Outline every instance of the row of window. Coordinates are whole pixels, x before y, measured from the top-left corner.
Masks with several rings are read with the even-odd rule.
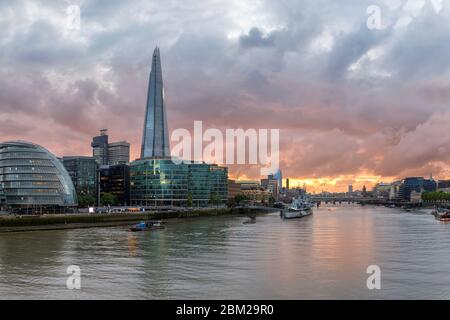
[[[57,195],[61,193],[61,191],[57,189],[47,188],[43,189],[5,189],[3,193],[7,196],[12,195],[22,195],[27,196],[27,195],[31,196],[48,195]]]
[[[28,174],[24,173],[22,174],[6,174],[0,175],[0,181],[33,181],[37,180],[46,181],[59,181],[58,175],[54,174],[44,174],[46,173],[40,174],[41,173],[33,174]]]
[[[8,181],[3,183],[4,188],[21,188],[38,187],[57,188],[61,187],[61,183],[57,181]]]
[[[25,152],[14,152],[8,153],[2,152],[4,153],[0,153],[0,160],[19,159],[42,159],[47,160],[50,158],[45,153]]]
[[[7,200],[8,204],[15,205],[62,205],[62,201],[60,197],[61,196],[56,196],[53,195],[49,196],[42,197],[24,196],[9,196]]]
[[[53,166],[53,164],[51,160],[45,159],[19,159],[11,160],[13,159],[8,159],[6,160],[0,160],[0,167],[11,167],[24,165],[24,166],[28,165],[33,166]]]
[[[33,172],[42,173],[52,173],[57,174],[58,172],[56,168],[52,167],[36,167],[25,166],[21,167],[12,167],[0,168],[0,174],[13,173],[35,173]]]

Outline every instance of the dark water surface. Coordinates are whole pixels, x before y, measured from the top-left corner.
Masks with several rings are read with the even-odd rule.
[[[339,207],[323,207],[304,219],[284,221],[276,214],[258,216],[255,224],[243,224],[245,217],[194,218],[168,224],[166,229],[154,232],[130,233],[123,227],[0,234],[0,298],[61,299],[172,299],[334,299],[427,298],[450,299],[450,224],[443,224],[430,215],[380,207],[343,206]],[[366,284],[367,276],[366,270],[369,265],[378,265],[381,269],[381,290],[368,290]],[[66,286],[68,265],[78,265],[81,269],[81,290],[68,290]]]

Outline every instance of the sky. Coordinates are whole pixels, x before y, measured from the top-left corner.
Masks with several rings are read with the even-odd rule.
[[[93,0],[16,1],[0,0],[0,141],[23,140],[39,143],[57,155],[91,155],[90,140],[102,128],[109,128],[110,140],[127,140],[132,144],[132,159],[139,156],[152,51],[160,46],[166,98],[167,113],[170,131],[179,128],[192,129],[194,120],[201,120],[206,128],[263,128],[280,130],[280,165],[284,177],[291,178],[291,185],[306,185],[310,191],[343,191],[352,183],[355,189],[412,175],[450,178],[450,68],[450,0],[342,0],[338,1],[242,0],[97,1]],[[260,179],[258,166],[230,166],[231,178]],[[68,23],[68,9],[78,5],[81,14],[79,29]],[[368,7],[376,5],[381,17],[379,28],[369,28],[367,22],[372,15]]]

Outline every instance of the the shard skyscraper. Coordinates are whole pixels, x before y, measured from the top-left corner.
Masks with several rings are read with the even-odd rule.
[[[149,80],[146,111],[141,150],[141,158],[156,157],[170,157],[170,149],[168,131],[165,100],[159,48],[156,47],[153,54],[152,61],[152,65]]]

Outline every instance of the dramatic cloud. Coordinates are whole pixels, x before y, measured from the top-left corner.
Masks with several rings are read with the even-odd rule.
[[[322,189],[330,182],[335,189],[343,189],[347,183],[361,184],[370,183],[375,179],[392,179],[408,175],[433,174],[440,178],[450,177],[450,142],[446,130],[450,124],[449,105],[450,93],[450,1],[403,0],[389,1],[385,0],[301,1],[288,0],[210,1],[102,1],[63,0],[57,1],[0,1],[0,140],[28,140],[44,145],[59,155],[90,154],[90,139],[102,128],[109,128],[112,140],[126,139],[132,143],[133,156],[138,157],[151,55],[156,44],[161,48],[170,129],[192,128],[194,120],[202,120],[205,126],[223,128],[279,128],[281,132],[281,163],[284,176],[303,180],[320,181]],[[366,26],[368,5],[378,5],[381,11],[381,30],[371,30]],[[81,10],[80,30],[68,28],[67,7],[77,4]],[[231,175],[258,178],[259,168],[231,166]]]

